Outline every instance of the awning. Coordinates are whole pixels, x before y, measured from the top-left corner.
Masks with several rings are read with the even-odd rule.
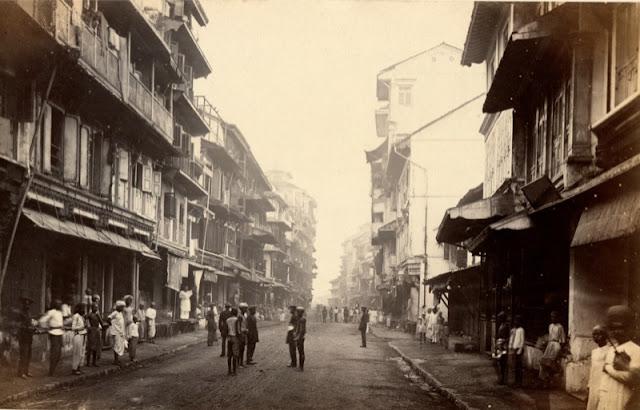
[[[241,263],[235,260],[228,257],[224,257],[223,260],[223,267],[232,269],[236,269],[241,272],[250,272],[250,269],[245,266]]]
[[[580,217],[580,219],[571,244],[572,247],[628,236],[637,232],[640,228],[640,191],[636,190],[630,190],[612,198],[585,208]]]
[[[182,124],[185,128],[187,132],[193,136],[201,136],[210,132],[209,126],[199,110],[198,110],[193,101],[187,94],[186,92],[180,92],[174,100],[174,115],[177,114],[183,118]]]
[[[504,217],[513,213],[515,208],[514,198],[512,193],[500,194],[461,206],[451,208],[446,211],[437,233],[436,240],[441,243],[458,244],[478,234],[486,227],[490,224]]]
[[[247,194],[243,197],[249,207],[250,206],[259,211],[266,212],[272,212],[276,210],[269,200],[264,196],[257,194]]]
[[[561,44],[568,40],[568,33],[577,29],[577,4],[563,4],[521,28],[517,32],[512,34],[497,68],[492,82],[483,105],[483,113],[494,113],[514,107],[520,96],[531,83],[548,68],[549,54],[556,53],[562,49]]]
[[[265,244],[264,247],[263,252],[274,253],[279,253],[285,256],[287,256],[287,253],[277,246],[272,244]]]
[[[491,224],[484,229],[477,235],[465,243],[465,247],[472,252],[477,252],[485,250],[489,244],[489,240],[493,234],[506,231],[523,231],[533,227],[533,223],[526,211],[521,211]]]
[[[27,208],[23,208],[22,214],[40,228],[60,234],[74,237],[98,243],[125,249],[137,252],[146,257],[159,260],[161,259],[157,254],[142,242],[136,239],[126,238],[116,233],[106,230],[99,231],[91,227],[66,220],[59,219],[54,216]]]
[[[365,151],[366,159],[368,163],[375,161],[382,158],[387,154],[388,146],[387,140],[385,138],[385,141],[380,145],[374,149],[369,151]]]
[[[481,272],[481,264],[476,264],[467,267],[447,272],[428,279],[424,282],[432,289],[443,289],[453,281],[463,280],[465,276],[472,274]]]

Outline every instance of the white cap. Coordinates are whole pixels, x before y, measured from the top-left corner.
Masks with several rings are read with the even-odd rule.
[[[248,304],[244,302],[240,302],[242,303],[239,303],[239,307],[241,308],[246,307],[248,307]]]
[[[117,300],[119,301],[116,301],[115,305],[116,307],[121,306],[126,306],[125,302],[121,300]]]

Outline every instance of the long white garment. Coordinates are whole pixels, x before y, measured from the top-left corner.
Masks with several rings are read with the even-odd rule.
[[[125,346],[125,329],[124,318],[122,313],[116,310],[110,314],[109,318],[111,319],[111,334],[113,338],[113,350],[118,356],[122,356],[124,354]]]
[[[191,310],[191,300],[192,292],[191,290],[185,291],[181,290],[179,293],[180,305],[180,319],[184,320],[189,319],[189,315]]]
[[[605,363],[606,356],[611,346],[607,344],[607,345],[593,349],[591,355],[591,362],[590,375],[588,384],[589,388],[589,393],[587,406],[587,410],[596,410],[598,407],[600,382],[603,374],[603,367]]]
[[[147,307],[145,314],[147,322],[148,327],[147,328],[147,334],[149,338],[154,338],[156,335],[156,318],[157,314],[156,309],[149,307],[148,309]]]
[[[616,351],[612,348],[608,350],[605,359],[605,365],[606,371],[601,377],[597,410],[617,410],[638,409],[639,403],[631,403],[633,388],[637,389],[639,386],[636,378],[635,385],[632,385],[633,375],[634,372],[640,372],[640,346],[630,341],[616,347],[619,352],[624,352],[630,356],[630,371],[618,371],[613,369],[613,363]]]

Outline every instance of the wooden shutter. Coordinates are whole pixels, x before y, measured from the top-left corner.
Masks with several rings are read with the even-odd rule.
[[[161,195],[161,172],[153,172],[153,193],[156,197],[160,197]]]
[[[80,130],[79,168],[79,182],[81,187],[87,189],[89,185],[89,143],[89,139],[90,131],[86,126],[82,126]]]
[[[41,129],[42,141],[42,168],[43,172],[50,173],[51,171],[51,142],[52,120],[52,113],[51,106],[45,103],[43,107],[42,130]]]
[[[127,181],[129,180],[129,153],[124,150],[119,150],[118,176],[120,180]]]
[[[77,182],[78,158],[78,122],[77,118],[66,116],[64,123],[63,164],[63,172],[64,180],[70,182]]]
[[[143,192],[148,193],[152,193],[153,191],[153,187],[152,174],[153,174],[151,165],[148,163],[143,165],[142,186],[142,188]]]

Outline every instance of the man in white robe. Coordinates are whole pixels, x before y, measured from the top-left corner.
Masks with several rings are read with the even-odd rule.
[[[125,336],[125,322],[123,312],[125,305],[124,301],[120,300],[116,302],[116,309],[108,316],[111,321],[111,336],[113,339],[114,363],[116,365],[121,365],[120,358],[124,355],[126,339]]]

